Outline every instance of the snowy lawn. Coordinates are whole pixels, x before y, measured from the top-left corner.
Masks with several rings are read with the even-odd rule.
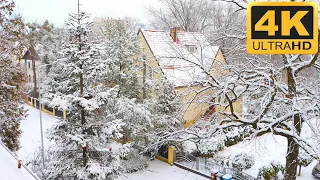
[[[134,172],[136,173],[126,174],[118,178],[117,180],[169,180],[207,180],[207,178],[198,175],[175,166],[171,166],[168,164],[163,162],[156,159],[152,161],[149,161],[148,165],[149,165],[147,169],[142,171]]]
[[[21,145],[21,149],[18,151],[18,155],[24,162],[28,159],[33,157],[35,151],[37,151],[41,145],[41,140],[40,121],[39,110],[32,107],[28,105],[24,105],[25,109],[28,110],[27,113],[28,115],[26,119],[21,122],[21,126],[22,134],[20,140]],[[47,129],[51,127],[54,123],[58,121],[58,119],[50,115],[43,112],[42,113],[43,124],[44,134],[44,143],[45,147],[48,147],[49,141],[46,137],[46,133]]]
[[[126,174],[118,178],[118,180],[150,180],[152,177],[152,180],[164,180],[162,179],[171,180],[203,180],[207,179],[201,176],[200,176],[179,168],[175,166],[171,166],[159,160],[149,161],[149,167],[145,170],[130,174]],[[34,153],[41,145],[39,110],[27,105],[23,106],[29,111],[27,112],[28,116],[27,119],[21,122],[21,128],[23,132],[20,139],[21,141],[21,148],[18,152],[18,155],[24,162],[28,159],[33,157]],[[43,121],[44,132],[58,121],[58,119],[46,113],[42,113]],[[49,141],[44,134],[45,139],[44,143],[45,147],[48,147]],[[112,149],[116,149],[116,147],[112,146]]]
[[[241,152],[245,152],[250,154],[254,156],[255,164],[251,169],[244,171],[254,177],[257,177],[259,168],[264,165],[268,165],[272,161],[276,161],[282,163],[284,166],[285,164],[286,148],[287,142],[285,138],[283,137],[270,134],[266,134],[256,138],[250,141],[241,142],[237,144],[230,147],[224,149],[221,153],[221,155],[235,155]],[[297,178],[299,180],[311,180],[316,179],[311,175],[312,169],[316,164],[316,160],[307,167],[302,167],[302,176]]]

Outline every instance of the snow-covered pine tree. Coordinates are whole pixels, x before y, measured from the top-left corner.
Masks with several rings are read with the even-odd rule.
[[[47,19],[39,28],[39,38],[35,43],[35,50],[36,50],[42,64],[49,64],[53,63],[56,59],[62,58],[63,54],[61,53],[60,53],[62,49],[62,44],[67,41],[66,37],[67,33],[65,29],[63,28],[54,27],[52,23],[51,25]],[[47,66],[46,67],[46,75],[49,71],[51,66],[49,65]]]
[[[95,38],[88,38],[91,23],[83,23],[88,15],[84,13],[72,15],[69,23],[70,43],[65,43],[64,57],[56,61],[50,70],[42,90],[45,97],[41,100],[50,106],[69,110],[67,121],[62,121],[51,131],[50,136],[57,144],[57,148],[51,148],[48,170],[50,178],[59,177],[67,178],[75,175],[77,179],[94,178],[114,178],[119,171],[126,172],[136,171],[146,166],[145,159],[139,155],[139,151],[145,150],[145,146],[156,138],[158,134],[168,129],[173,128],[172,124],[178,124],[177,115],[178,110],[174,109],[174,105],[166,110],[168,103],[173,100],[173,87],[163,88],[162,95],[170,96],[169,101],[160,102],[161,98],[149,100],[147,104],[141,103],[139,93],[141,88],[138,82],[134,64],[135,60],[134,55],[138,54],[137,37],[127,30],[128,22],[116,21],[110,24],[105,24],[104,38],[95,43]],[[102,151],[116,145],[116,149],[112,148],[113,153]],[[122,140],[117,143],[109,139]],[[96,172],[98,167],[100,173]]]
[[[153,96],[149,99],[144,100],[144,103],[151,113],[152,127],[149,131],[150,132],[144,135],[148,138],[143,138],[147,141],[145,143],[151,145],[148,143],[155,143],[159,137],[164,137],[173,132],[183,129],[182,122],[181,104],[180,100],[175,91],[173,84],[164,77],[162,77],[156,82],[153,90]],[[157,143],[154,150],[150,149],[149,150],[153,151],[152,154],[157,152],[160,147],[162,147],[167,150],[166,146],[170,145],[174,145],[177,147],[181,148],[182,144],[178,142],[166,142],[162,143]]]
[[[31,56],[33,70],[34,72],[34,88],[30,89],[28,93],[31,97],[32,96],[38,97],[37,88],[38,80],[42,80],[48,73],[51,67],[51,63],[60,58],[64,55],[61,53],[62,47],[63,42],[67,41],[66,37],[67,31],[63,28],[57,28],[46,19],[42,24],[35,22],[30,23],[26,23],[24,38],[25,44],[30,49],[35,51],[33,53],[37,56]],[[48,64],[45,70],[42,68],[38,75],[35,66],[36,61],[40,61],[40,64]]]
[[[121,19],[117,20],[108,18],[110,19],[103,19],[103,24],[101,28],[101,33],[103,38],[103,42],[106,54],[106,58],[113,59],[117,69],[120,72],[117,74],[110,74],[110,76],[116,76],[114,80],[119,84],[120,90],[120,95],[130,98],[135,98],[139,99],[139,91],[143,88],[139,84],[137,74],[138,67],[134,65],[135,59],[139,58],[137,55],[140,51],[139,43],[138,38],[134,32],[134,25],[132,21],[128,21],[132,19]]]
[[[113,77],[113,82],[115,82],[119,85],[120,91],[118,95],[118,101],[114,103],[113,112],[108,112],[107,114],[114,114],[115,117],[123,120],[126,124],[123,128],[121,142],[124,144],[130,141],[135,149],[133,152],[137,151],[144,151],[147,144],[154,141],[160,134],[166,130],[172,130],[182,126],[179,120],[180,111],[173,85],[169,83],[166,79],[162,79],[153,84],[156,91],[152,99],[143,100],[141,91],[143,84],[139,84],[137,73],[142,68],[136,65],[137,61],[143,60],[143,57],[139,56],[140,52],[139,42],[136,33],[138,23],[130,18],[116,20],[114,19],[105,19],[102,27],[101,28],[101,32],[103,35],[103,47],[105,48],[106,58],[113,59],[116,66],[114,69],[118,69],[119,74],[110,74],[109,77]]]
[[[70,178],[83,179],[113,179],[119,172],[119,164],[120,156],[126,155],[128,145],[123,146],[110,140],[112,138],[120,138],[123,124],[122,119],[117,119],[107,113],[108,106],[114,105],[114,101],[118,94],[118,86],[113,81],[113,77],[108,75],[118,73],[114,61],[110,59],[105,59],[105,49],[99,44],[88,40],[88,35],[90,31],[91,23],[87,21],[88,15],[82,11],[77,14],[71,14],[68,23],[68,31],[71,42],[64,44],[64,58],[56,60],[49,72],[47,79],[44,83],[42,91],[46,103],[53,107],[57,107],[61,109],[67,109],[69,113],[66,121],[61,121],[50,131],[49,136],[55,143],[55,147],[50,149],[51,159],[46,168],[48,172],[48,178],[61,178],[66,179]]]
[[[21,96],[23,91],[23,85],[25,81],[24,76],[21,69],[17,65],[18,61],[14,62],[21,56],[22,47],[21,45],[22,39],[22,33],[24,26],[22,22],[20,17],[14,16],[13,15],[14,2],[3,0],[0,0],[0,70],[0,136],[0,140],[11,150],[16,152],[19,148],[19,138],[21,133],[20,126],[20,122],[24,117],[24,111],[22,106],[20,106],[22,102]]]

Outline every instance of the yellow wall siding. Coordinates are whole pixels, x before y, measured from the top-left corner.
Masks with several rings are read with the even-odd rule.
[[[227,74],[227,71],[223,69],[223,67],[226,63],[226,62],[221,50],[219,49],[216,56],[213,60],[214,61],[211,68],[210,74],[214,76],[215,77],[219,77],[223,76]]]
[[[229,72],[223,69],[223,67],[226,63],[226,62],[221,50],[219,49],[212,67],[210,73],[211,74],[219,79],[219,77],[222,77],[228,74]],[[242,99],[240,99],[235,102],[233,102],[233,107],[235,112],[240,113],[242,113]],[[222,107],[216,106],[216,111],[219,112],[223,111],[226,108]],[[229,107],[225,110],[230,112],[230,107]],[[218,101],[217,99],[216,102]]]
[[[142,55],[145,55],[147,61],[146,64],[146,78],[149,79],[157,81],[158,80],[162,77],[162,72],[157,61],[148,45],[141,32],[140,31],[138,35],[141,45],[141,54],[138,56],[142,57]],[[143,62],[137,62],[138,67],[140,67],[140,69],[137,74],[138,74],[139,79],[139,83],[143,84],[142,83],[143,79],[143,66],[144,68]],[[151,96],[155,93],[152,93],[148,95]],[[152,76],[149,75],[150,72],[152,72]]]
[[[235,112],[240,114],[241,112],[242,114],[242,107],[243,107],[242,103],[242,99],[239,100],[232,103],[234,111]],[[222,111],[230,112],[230,107],[228,107],[225,111],[225,107],[219,106],[216,107],[217,112]]]
[[[209,108],[209,98],[208,100],[204,102],[204,98],[205,100],[209,95],[213,93],[213,91],[212,90],[202,91],[200,92],[201,88],[204,88],[200,86],[194,86],[192,87],[180,87],[176,88],[177,93],[181,98],[183,117],[185,123],[189,123],[198,120],[204,116],[206,112]]]

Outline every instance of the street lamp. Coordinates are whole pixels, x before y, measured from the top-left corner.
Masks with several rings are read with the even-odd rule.
[[[40,79],[40,72],[41,68],[51,65],[58,62],[59,60],[52,63],[48,64],[46,64],[42,65],[38,67],[37,74],[38,84],[39,82],[38,87],[38,95],[39,93],[38,97],[39,105],[40,121],[41,138],[42,153],[43,167],[44,169],[45,167],[45,160],[44,143],[43,130],[42,113],[42,104],[40,98],[41,100],[41,94],[40,90],[41,92]]]
[[[47,64],[39,66],[37,74],[38,80],[38,95],[39,93],[38,97],[39,105],[40,121],[41,138],[42,154],[43,168],[45,168],[45,160],[44,145],[43,130],[42,113],[42,104],[40,100],[41,99],[40,86],[40,71],[42,67],[45,67],[52,64]]]

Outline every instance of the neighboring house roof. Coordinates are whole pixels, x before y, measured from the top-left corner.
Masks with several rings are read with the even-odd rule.
[[[147,30],[141,29],[140,31],[144,37],[150,48],[153,54],[157,60],[164,74],[168,80],[173,82],[176,87],[185,86],[189,86],[195,81],[206,76],[201,68],[199,68],[196,64],[200,65],[207,71],[209,71],[219,50],[219,46],[211,46],[207,40],[202,33],[190,32],[177,32],[177,40],[175,41],[172,39],[169,32],[157,30]],[[193,48],[194,52],[189,51],[190,46]]]
[[[32,56],[30,56],[34,53],[35,60],[38,60],[39,58],[39,57],[34,48],[32,47],[31,47],[27,50],[26,50],[22,58],[23,59],[28,60],[32,60]]]

